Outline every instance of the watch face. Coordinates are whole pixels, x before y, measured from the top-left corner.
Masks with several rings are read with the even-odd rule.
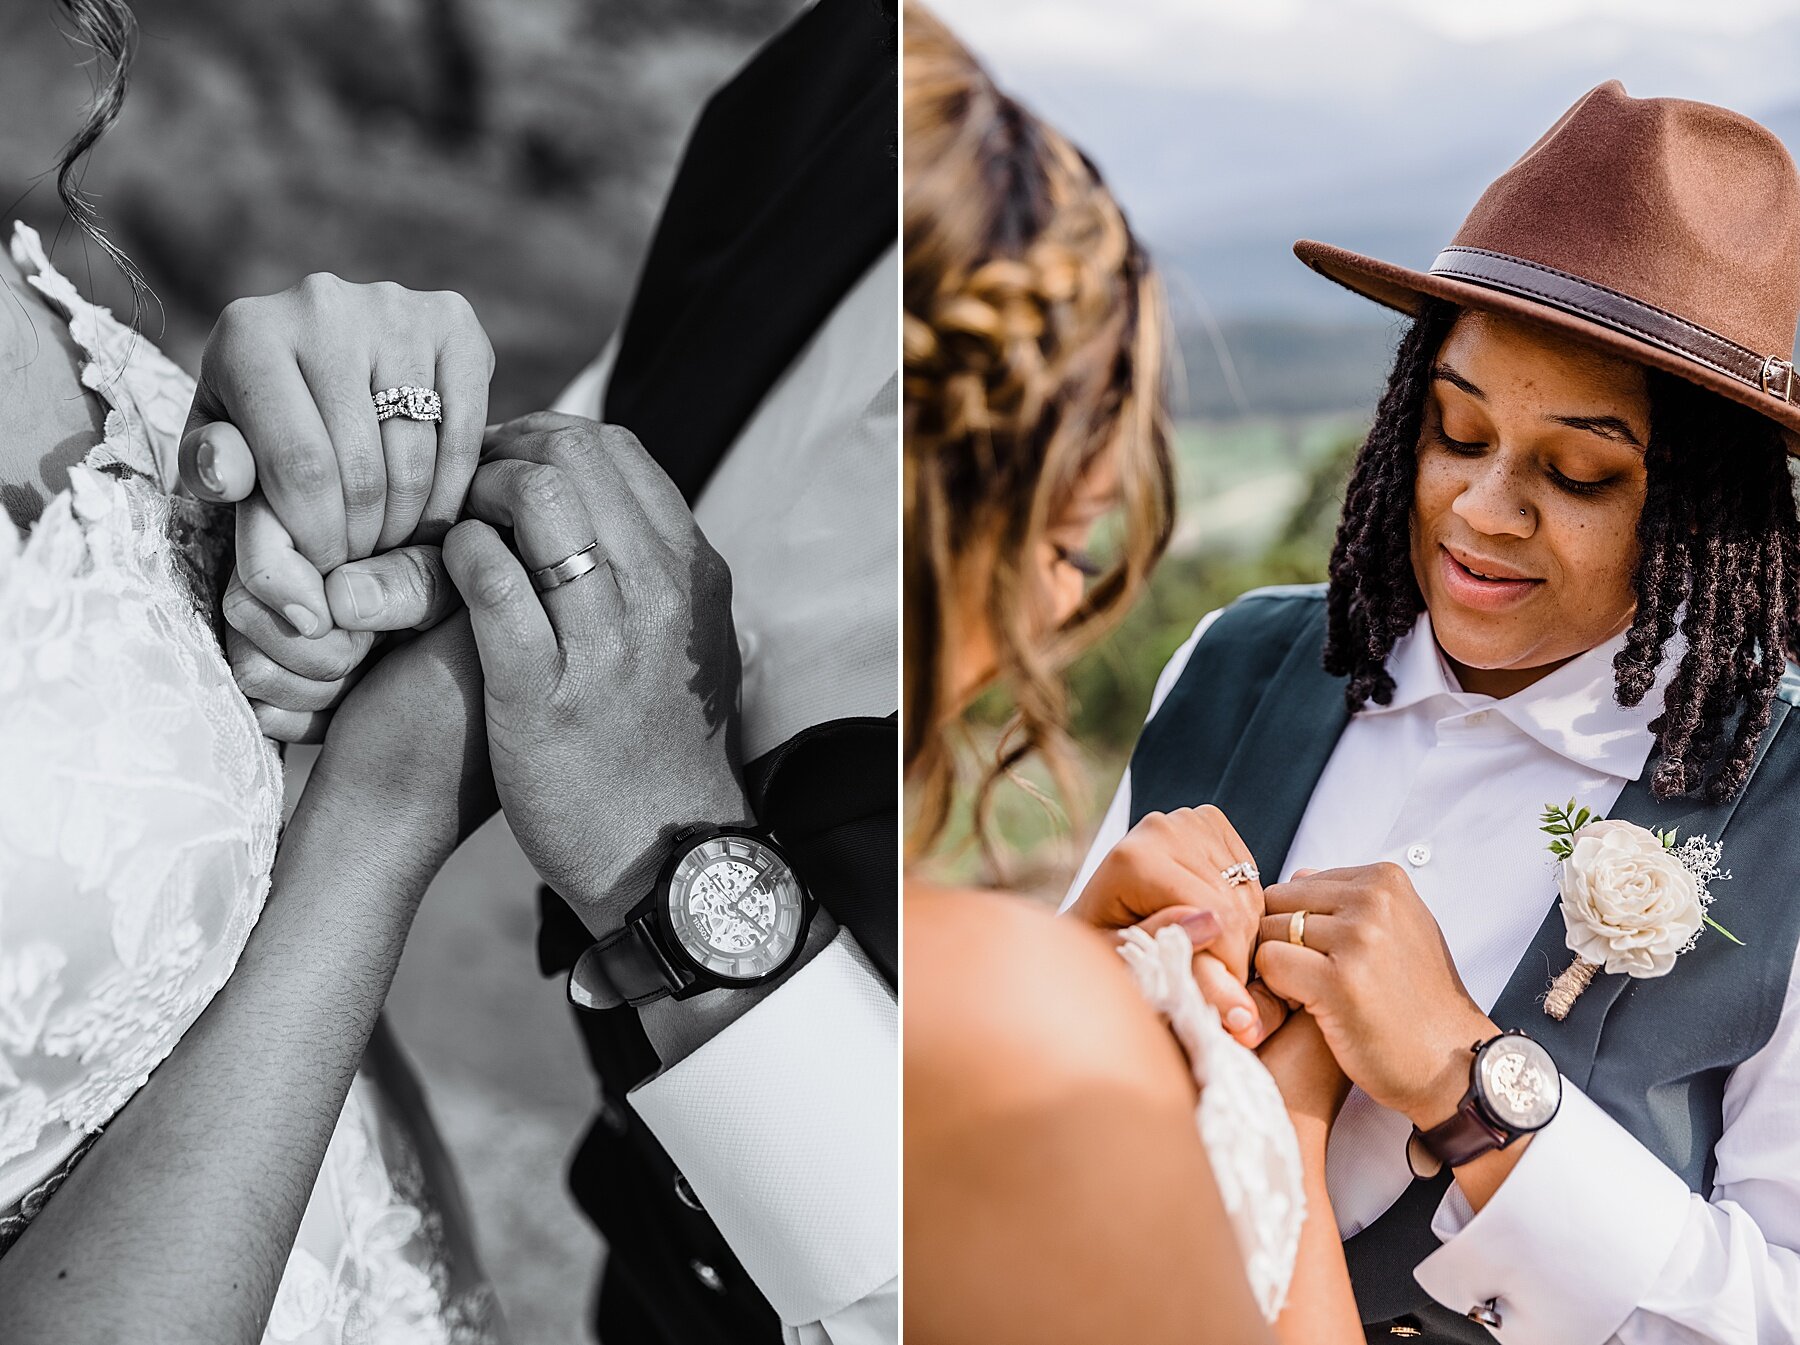
[[[1477,1062],[1481,1099],[1494,1118],[1514,1131],[1528,1132],[1540,1129],[1554,1116],[1560,1102],[1561,1079],[1553,1059],[1542,1046],[1526,1037],[1510,1034],[1499,1038],[1483,1049]]]
[[[771,975],[787,961],[801,938],[804,897],[793,872],[773,849],[751,837],[727,834],[700,842],[681,859],[672,876],[667,895],[669,920],[680,948],[698,965],[723,979],[752,982]]]

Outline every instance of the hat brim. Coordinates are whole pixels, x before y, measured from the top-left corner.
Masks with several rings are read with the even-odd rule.
[[[1416,316],[1425,297],[1517,317],[1686,380],[1753,409],[1782,429],[1788,453],[1800,457],[1800,407],[1780,400],[1756,388],[1656,344],[1644,341],[1551,305],[1461,279],[1413,270],[1312,240],[1301,240],[1294,245],[1295,255],[1308,266],[1347,289],[1397,311]]]

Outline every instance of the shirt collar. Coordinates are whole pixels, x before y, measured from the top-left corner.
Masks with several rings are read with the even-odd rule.
[[[1397,642],[1387,662],[1396,690],[1388,707],[1370,705],[1364,713],[1395,712],[1434,701],[1438,719],[1455,718],[1490,709],[1548,749],[1577,764],[1626,780],[1639,777],[1656,742],[1650,723],[1660,711],[1665,691],[1686,644],[1679,634],[1671,639],[1653,685],[1637,707],[1618,705],[1613,661],[1627,639],[1625,632],[1585,652],[1519,693],[1501,699],[1462,690],[1437,644],[1428,613],[1421,615],[1414,629]]]

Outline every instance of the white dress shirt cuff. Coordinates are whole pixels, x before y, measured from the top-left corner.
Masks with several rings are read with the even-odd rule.
[[[818,1322],[877,1291],[898,1274],[898,1062],[896,1001],[848,932],[843,930],[829,946],[762,1002],[684,1060],[631,1092],[629,1100],[669,1153],[751,1277],[786,1324]]]
[[[1599,1107],[1565,1080],[1563,1101],[1556,1119],[1537,1135],[1482,1211],[1475,1213],[1454,1184],[1434,1215],[1432,1229],[1444,1245],[1415,1267],[1415,1279],[1436,1301],[1461,1314],[1493,1298],[1503,1324],[1494,1334],[1505,1345],[1597,1345],[1611,1337],[1649,1293],[1677,1243],[1688,1215],[1691,1193],[1686,1184]]]

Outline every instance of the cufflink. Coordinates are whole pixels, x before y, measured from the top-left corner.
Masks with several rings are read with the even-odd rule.
[[[1502,1318],[1497,1309],[1497,1299],[1489,1299],[1484,1304],[1480,1304],[1471,1309],[1466,1315],[1468,1319],[1490,1329],[1498,1329],[1502,1324]]]

